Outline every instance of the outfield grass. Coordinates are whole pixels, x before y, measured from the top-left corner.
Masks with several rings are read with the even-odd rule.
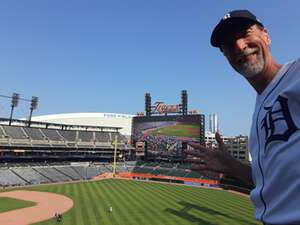
[[[4,197],[0,197],[0,213],[16,209],[18,209],[33,206],[35,205],[35,203],[21,200],[19,200],[11,198]]]
[[[261,224],[253,220],[253,208],[250,202],[249,198],[223,191],[208,189],[196,188],[184,186],[121,180],[105,180],[97,182],[89,182],[58,185],[40,186],[29,188],[32,190],[47,191],[65,195],[73,199],[75,204],[73,208],[63,216],[63,225],[97,225],[101,224],[108,225],[174,225],[178,224],[182,225],[193,224],[202,225],[200,224],[211,225],[215,224],[230,225],[250,225]],[[55,219],[36,224],[43,225],[56,224]],[[109,206],[113,206],[113,213],[108,212]]]
[[[198,124],[180,124],[176,125],[159,128],[157,129],[149,132],[149,134],[154,135],[160,135],[171,136],[182,137],[199,138],[200,134],[200,128]]]

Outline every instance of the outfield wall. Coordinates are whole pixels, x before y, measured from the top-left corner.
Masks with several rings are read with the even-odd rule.
[[[179,183],[184,184],[190,186],[196,186],[215,187],[219,187],[220,185],[219,181],[215,180],[203,179],[196,178],[178,177],[172,176],[156,175],[144,173],[135,173],[121,172],[115,175],[115,177],[129,179],[148,180],[164,182],[173,183]],[[100,177],[96,177],[93,179],[97,179],[105,177],[107,177],[103,175],[98,176]]]

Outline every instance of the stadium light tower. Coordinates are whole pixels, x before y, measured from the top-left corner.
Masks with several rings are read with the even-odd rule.
[[[34,96],[32,96],[31,103],[30,112],[28,124],[28,127],[30,127],[31,123],[32,114],[33,110],[35,110],[37,108],[38,104],[38,97]]]
[[[15,93],[14,92],[11,98],[12,99],[11,102],[11,111],[10,116],[9,125],[11,125],[13,114],[14,108],[18,106],[19,99],[19,97],[20,99],[19,94]]]
[[[188,95],[186,90],[182,90],[181,94],[181,98],[182,104],[181,102],[182,108],[182,113],[183,115],[187,115],[188,109]]]
[[[145,108],[146,116],[149,116],[147,117],[151,116],[151,97],[150,93],[146,93],[145,96]]]

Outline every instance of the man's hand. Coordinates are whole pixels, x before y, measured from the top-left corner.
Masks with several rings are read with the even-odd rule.
[[[189,143],[187,144],[195,149],[191,150],[186,150],[187,157],[186,161],[192,163],[191,168],[192,170],[199,171],[211,171],[228,174],[231,170],[230,164],[234,158],[232,158],[230,154],[226,151],[225,146],[221,138],[219,133],[216,133],[216,140],[218,144],[218,148],[216,149],[210,149],[203,146],[197,143]]]
[[[191,168],[192,170],[200,172],[203,171],[212,171],[225,174],[231,176],[235,177],[249,184],[252,184],[251,170],[250,166],[243,164],[234,158],[228,153],[219,133],[215,133],[215,137],[218,144],[218,149],[210,149],[196,143],[189,143],[187,144],[195,149],[191,150],[184,150],[187,155],[186,162],[192,163]]]

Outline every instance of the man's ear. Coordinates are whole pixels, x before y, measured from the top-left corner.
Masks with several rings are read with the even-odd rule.
[[[262,33],[263,31],[263,35],[265,40],[269,47],[271,44],[271,39],[268,32],[266,28],[263,28]]]

